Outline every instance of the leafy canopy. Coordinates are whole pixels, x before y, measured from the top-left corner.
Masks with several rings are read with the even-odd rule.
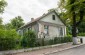
[[[7,4],[5,1],[6,0],[0,0],[0,13],[3,13],[4,9]]]
[[[80,11],[82,11],[82,13],[85,13],[85,0],[60,0],[60,2],[59,7],[64,14],[65,14],[65,19],[66,17],[68,22],[69,20],[71,25],[72,23],[72,13],[75,12],[76,16],[76,20],[79,21],[80,19]],[[73,8],[74,8],[74,9],[73,10]]]

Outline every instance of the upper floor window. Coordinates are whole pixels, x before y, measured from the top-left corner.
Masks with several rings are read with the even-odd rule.
[[[52,15],[52,19],[55,20],[55,15]]]

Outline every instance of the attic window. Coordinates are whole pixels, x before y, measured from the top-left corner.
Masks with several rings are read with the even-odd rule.
[[[52,19],[55,20],[55,15],[52,15]]]

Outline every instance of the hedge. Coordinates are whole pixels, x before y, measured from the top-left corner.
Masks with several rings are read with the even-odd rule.
[[[78,36],[85,36],[85,33],[78,33]]]
[[[8,50],[15,49],[18,44],[19,46],[19,43],[15,43],[19,40],[19,37],[16,32],[15,30],[0,30],[0,51],[4,50]]]
[[[72,42],[72,37],[55,37],[55,38],[48,40],[43,39],[45,38],[39,39],[38,38],[39,41],[37,43],[38,46],[43,46],[50,45],[63,43]],[[42,41],[43,40],[45,41]]]
[[[56,37],[53,39],[49,40],[49,44],[56,44],[63,43],[72,42],[72,37]]]

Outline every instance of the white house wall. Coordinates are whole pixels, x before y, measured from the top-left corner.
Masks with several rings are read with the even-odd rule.
[[[49,33],[50,37],[59,37],[59,27],[49,26]]]
[[[66,35],[66,27],[64,26],[63,25],[61,26],[61,25],[59,25],[57,26],[57,25],[56,26],[53,26],[48,24],[49,27],[49,30],[48,31],[49,31],[49,35],[45,36],[45,38],[49,39],[50,37],[51,39],[55,37],[64,37]],[[43,34],[42,33],[44,33],[44,26],[45,24],[44,23],[38,23],[39,24],[39,32],[38,32],[38,38],[42,38],[43,37]],[[62,28],[63,29],[63,36],[60,36],[60,31],[59,28]],[[47,24],[46,24],[47,25]]]

